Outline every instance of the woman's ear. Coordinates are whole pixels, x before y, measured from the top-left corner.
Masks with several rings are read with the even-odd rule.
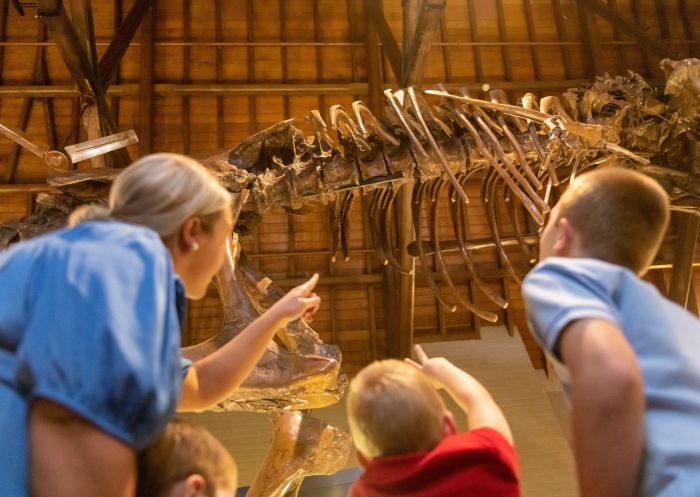
[[[197,240],[201,232],[201,221],[199,217],[194,216],[187,219],[180,228],[178,239],[178,248],[185,254],[199,249],[199,244]]]

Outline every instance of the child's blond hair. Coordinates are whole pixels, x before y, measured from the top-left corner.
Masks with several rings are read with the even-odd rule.
[[[557,218],[567,218],[572,226],[581,235],[581,249],[589,256],[626,267],[638,274],[645,272],[651,264],[663,239],[670,217],[668,195],[656,181],[637,171],[617,167],[610,167],[585,174],[576,179],[563,194],[555,210]]]
[[[446,410],[443,400],[424,374],[406,363],[395,360],[384,360],[373,363],[362,370],[350,384],[347,407],[350,430],[357,450],[365,457],[372,459],[384,456],[418,452],[429,452],[445,437],[444,420]]]

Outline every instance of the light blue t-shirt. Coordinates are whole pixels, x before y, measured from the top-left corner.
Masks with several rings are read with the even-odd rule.
[[[568,374],[558,355],[557,347],[562,330],[577,319],[594,318],[608,321],[620,329],[635,352],[643,377],[646,402],[645,425],[645,457],[643,469],[642,495],[660,497],[700,497],[700,320],[663,297],[654,286],[643,281],[628,269],[596,259],[551,257],[545,260],[529,273],[522,286],[530,326],[535,337],[554,362],[564,382],[568,382]]]
[[[171,258],[157,234],[151,230],[115,221],[86,222],[19,244],[0,254],[0,497],[23,497],[27,495],[27,404],[37,398],[49,399],[75,412],[105,432],[136,450],[142,448],[159,433],[172,416],[178,402],[183,375],[189,363],[180,359],[179,303],[184,301],[182,286],[173,271]]]

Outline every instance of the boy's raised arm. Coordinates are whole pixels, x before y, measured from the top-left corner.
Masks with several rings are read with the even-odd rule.
[[[638,480],[643,441],[644,421],[644,400],[642,376],[633,352],[620,330],[609,322],[597,319],[582,319],[569,324],[562,333],[560,343],[561,356],[572,377],[572,419],[575,456],[581,497],[630,497],[634,494]]]
[[[468,415],[470,429],[488,427],[500,432],[512,445],[513,441],[512,433],[504,415],[487,390],[476,380],[472,376],[460,369],[444,358],[429,358],[420,346],[416,344],[415,349],[420,364],[409,359],[405,360],[421,370],[437,387],[443,387],[455,401]]]

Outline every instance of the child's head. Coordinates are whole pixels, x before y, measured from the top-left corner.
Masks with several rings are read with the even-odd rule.
[[[403,362],[395,360],[386,360],[373,363],[362,370],[351,382],[347,401],[349,426],[355,446],[362,456],[368,459],[401,454],[430,451],[449,433],[454,431],[454,423],[439,394],[424,375],[415,368]]]
[[[237,487],[237,468],[231,456],[219,441],[204,428],[179,420],[175,420],[168,424],[161,436],[138,455],[138,473],[136,497],[215,497],[233,495]]]
[[[574,256],[595,258],[626,267],[638,274],[644,273],[651,263],[663,239],[669,220],[669,200],[667,194],[657,182],[641,173],[628,169],[613,167],[594,171],[579,177],[569,186],[551,213],[550,219],[542,233],[540,244],[540,259],[550,256]]]

